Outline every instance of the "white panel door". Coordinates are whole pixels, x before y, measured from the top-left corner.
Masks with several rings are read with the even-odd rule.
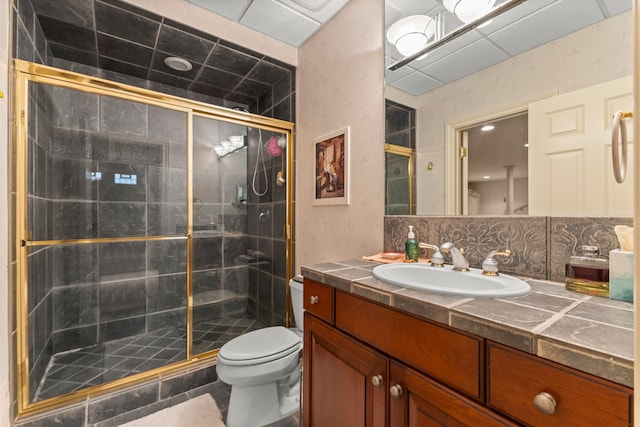
[[[627,166],[627,178],[624,184],[616,184],[611,163],[611,137],[612,117],[616,111],[631,111],[633,107],[632,77],[628,77],[538,101],[529,105],[529,213],[533,215],[548,215],[561,216],[606,215],[633,215],[633,168],[630,160]],[[629,139],[629,159],[633,159],[633,120],[626,120]]]

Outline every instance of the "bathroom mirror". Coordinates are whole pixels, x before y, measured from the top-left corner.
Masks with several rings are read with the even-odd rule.
[[[463,172],[453,173],[459,166],[463,131],[507,116],[527,112],[532,104],[632,75],[632,31],[631,0],[613,1],[545,0],[520,4],[505,14],[455,39],[422,57],[394,71],[388,67],[402,59],[396,47],[386,43],[385,76],[385,98],[416,109],[416,215],[462,214],[469,211],[463,209],[462,194],[467,194],[468,182],[463,182]],[[440,0],[424,2],[405,2],[386,0],[385,29],[401,18],[419,13],[439,17],[438,31],[447,34],[462,26],[463,22],[445,10]],[[632,215],[619,206],[603,211],[595,211],[586,206],[578,207],[573,211],[529,210],[529,214],[562,215]],[[611,152],[599,151],[599,161],[589,167],[588,173],[611,174],[609,161]],[[622,188],[631,186],[628,181],[621,188],[604,183],[602,190],[610,200],[625,197]],[[610,97],[607,108],[627,108],[631,93],[629,88],[628,97]],[[610,124],[599,121],[600,126],[609,131]],[[596,138],[611,139],[610,134],[603,133]],[[553,188],[557,183],[551,178],[547,185]],[[520,209],[515,214],[527,214],[526,209]],[[498,6],[506,4],[507,0],[495,2]],[[529,170],[529,182],[534,181]],[[543,35],[539,28],[546,28]]]

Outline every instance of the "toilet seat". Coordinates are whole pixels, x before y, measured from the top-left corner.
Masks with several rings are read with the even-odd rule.
[[[275,326],[261,329],[250,332],[237,337],[222,346],[218,354],[218,360],[230,366],[239,366],[261,364],[285,357],[300,350],[302,343],[302,339],[296,334],[290,330],[281,326]]]

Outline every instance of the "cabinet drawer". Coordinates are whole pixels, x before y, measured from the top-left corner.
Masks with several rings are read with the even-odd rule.
[[[303,308],[310,313],[329,323],[333,324],[334,320],[334,288],[312,280],[305,278],[303,285],[303,293],[304,297],[303,304]]]
[[[480,400],[483,398],[482,375],[484,371],[484,342],[482,338],[456,331],[448,327],[435,324],[343,292],[337,290],[335,321],[337,327],[401,361],[443,382],[468,395]]]
[[[487,405],[511,416],[528,425],[537,426],[569,426],[631,426],[631,411],[632,393],[631,389],[498,344],[488,342]],[[536,396],[545,403],[550,403],[549,395],[555,400],[555,405],[550,405],[549,410],[554,412],[548,414],[537,408],[533,401]]]

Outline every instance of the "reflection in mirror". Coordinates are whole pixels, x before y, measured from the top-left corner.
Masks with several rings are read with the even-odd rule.
[[[468,183],[467,191],[461,193],[467,195],[467,208],[465,212],[471,215],[522,215],[528,213],[528,145],[527,112],[478,124],[464,131],[461,139],[467,150],[467,155],[462,160],[463,164],[462,171],[467,166],[467,179],[460,181]]]
[[[385,177],[385,215],[410,215],[415,213],[415,174],[414,170],[415,154],[415,109],[387,100],[385,104],[385,164],[386,168]]]
[[[390,70],[389,65],[403,59],[395,47],[388,44],[385,74],[385,98],[416,108],[416,215],[461,214],[467,199],[460,196],[462,185],[455,169],[460,161],[456,146],[459,131],[468,129],[488,117],[499,117],[529,110],[530,105],[539,101],[633,75],[632,53],[633,27],[631,0],[604,2],[597,0],[547,0],[524,2],[484,26],[477,28],[396,70]],[[607,208],[597,212],[583,209],[577,201],[572,208],[532,210],[531,200],[526,203],[514,202],[514,213],[526,204],[531,215],[612,215],[625,212],[616,206],[621,186],[613,187],[601,180],[601,185],[612,200]],[[386,0],[385,24],[387,29],[396,21],[406,16],[421,14],[432,16],[446,12],[441,1],[405,2]],[[598,169],[609,175],[610,146],[603,145],[606,152],[602,151]],[[610,125],[597,118],[603,130],[610,130]],[[546,185],[554,189],[561,186],[552,179]],[[529,167],[529,186],[535,180]],[[449,34],[452,28],[444,27],[441,34]],[[532,124],[528,123],[528,133],[531,140]],[[455,22],[456,17],[450,17],[449,23]],[[498,7],[506,1],[496,1]],[[613,107],[615,100],[607,103]],[[530,187],[527,195],[532,198]]]

